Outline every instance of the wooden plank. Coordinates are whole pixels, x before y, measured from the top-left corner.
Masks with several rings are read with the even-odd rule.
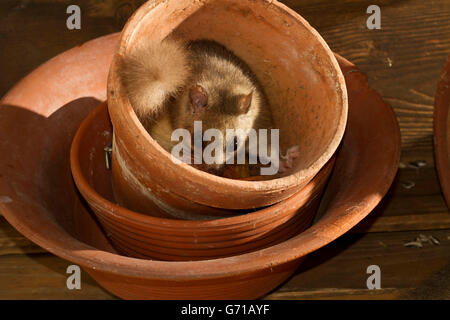
[[[422,158],[402,163],[396,178],[390,190],[386,196],[373,212],[353,229],[352,232],[374,232],[408,230],[419,230],[442,229],[450,228],[450,215],[443,197],[441,191],[434,162],[430,162]],[[416,167],[418,162],[426,165],[423,167]]]
[[[414,231],[402,232],[373,233],[362,235],[347,234],[329,245],[311,254],[301,266],[295,275],[273,293],[268,295],[266,299],[414,299],[450,299],[450,230],[415,232]],[[379,265],[381,272],[381,290],[367,290],[366,281],[369,276],[366,271],[369,265]],[[432,236],[440,240],[440,245],[424,244],[422,248],[405,247],[404,244],[417,238],[421,233],[427,236]]]
[[[85,272],[82,272],[82,283],[81,290],[71,290],[67,289],[66,284],[67,276],[66,271],[68,266],[72,264],[49,253],[22,236],[2,217],[0,217],[0,299],[110,299],[115,298],[97,285],[95,281]]]
[[[71,290],[67,289],[66,283],[68,275],[66,271],[70,263],[48,253],[44,254],[21,255],[12,255],[0,256],[0,299],[102,299],[115,299],[114,297],[98,286],[94,280],[85,272],[81,272],[81,290]]]
[[[429,230],[446,229],[450,227],[450,215],[447,213],[443,213],[439,214],[422,214],[412,215],[390,216],[372,216],[364,220],[351,230],[352,233],[371,232],[385,232],[403,230]]]
[[[294,276],[272,293],[264,298],[269,299],[391,299],[395,298],[408,299],[450,299],[450,230],[439,230],[441,231],[372,233],[363,235],[348,234],[322,249],[310,255],[300,267]],[[71,264],[50,254],[0,255],[0,299],[106,299],[115,298],[98,286],[86,273],[82,271],[82,290],[68,290],[65,285],[67,266]],[[366,268],[370,265],[379,265],[381,270],[381,290],[368,290],[366,286],[367,275]],[[417,238],[422,233],[433,236],[440,241],[440,245],[424,244],[422,248],[405,247],[404,244]]]
[[[2,217],[0,217],[0,256],[14,254],[22,254],[41,253],[45,253],[46,251],[33,243],[29,240],[24,237],[18,232]]]
[[[296,275],[267,298],[366,298],[370,299],[401,298],[448,298],[449,258],[448,242],[449,212],[442,197],[435,168],[432,140],[432,117],[434,96],[438,78],[450,49],[450,0],[409,0],[405,1],[383,0],[376,2],[381,8],[382,30],[368,30],[365,24],[367,3],[359,0],[344,0],[333,2],[325,0],[283,0],[287,5],[293,8],[309,21],[323,36],[332,49],[358,65],[368,76],[370,84],[394,107],[402,131],[402,149],[401,168],[394,184],[385,200],[353,232],[378,232],[369,235],[350,234],[310,256]],[[71,31],[65,27],[66,7],[74,2],[66,0],[2,0],[0,4],[0,71],[0,96],[4,94],[13,84],[41,63],[61,52],[96,37],[120,30],[125,20],[144,0],[78,0],[83,16],[82,29]],[[110,298],[109,294],[98,288],[86,274],[86,292],[64,292],[66,261],[53,256],[25,239],[0,217],[0,298]],[[379,232],[405,230],[425,230],[444,229],[440,231],[425,231],[441,239],[441,246],[426,246],[420,249],[403,247],[403,241],[413,240],[420,232]],[[369,263],[379,263],[382,268],[382,291],[369,291],[364,288],[366,276],[363,267]],[[425,161],[425,167],[413,166],[419,161]]]
[[[0,4],[0,42],[2,49],[0,53],[0,70],[2,70],[2,77],[0,77],[0,96],[4,95],[15,83],[42,63],[62,52],[97,37],[107,34],[120,31],[125,21],[119,16],[102,16],[90,15],[90,1],[85,0],[73,1],[54,0],[36,1],[2,0]],[[66,13],[67,5],[76,3],[80,6],[82,14],[82,21],[81,30],[68,30],[66,26],[66,19],[70,16]],[[101,1],[105,4],[110,1]]]

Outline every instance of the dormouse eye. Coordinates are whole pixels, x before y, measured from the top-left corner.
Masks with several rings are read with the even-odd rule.
[[[208,101],[208,97],[205,90],[200,85],[196,85],[191,88],[189,94],[190,100],[190,104],[193,113],[196,113],[200,111],[207,105]]]

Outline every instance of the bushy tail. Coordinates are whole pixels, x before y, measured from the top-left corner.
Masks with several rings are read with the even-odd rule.
[[[130,53],[123,57],[121,69],[121,77],[131,103],[138,117],[151,117],[157,115],[164,105],[166,100],[171,96],[176,95],[183,87],[190,75],[189,54],[183,42],[170,39],[166,39],[161,42],[153,40],[144,41],[135,47]]]

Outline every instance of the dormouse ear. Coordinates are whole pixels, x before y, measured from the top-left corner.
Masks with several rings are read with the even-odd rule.
[[[195,113],[201,110],[207,105],[208,101],[207,93],[205,91],[202,86],[198,85],[196,85],[191,88],[189,93],[190,101],[192,107],[192,111]]]
[[[253,96],[253,92],[252,90],[249,94],[240,96],[238,99],[238,108],[239,114],[245,114],[249,111],[252,101]]]

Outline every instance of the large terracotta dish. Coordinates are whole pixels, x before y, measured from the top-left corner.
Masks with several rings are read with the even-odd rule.
[[[176,0],[160,1],[147,1],[130,19],[122,32],[118,51],[111,66],[108,82],[108,106],[114,129],[113,158],[113,176],[116,198],[122,205],[135,211],[153,214],[160,208],[169,215],[177,211],[188,215],[193,212],[198,213],[197,205],[226,209],[252,209],[274,204],[286,199],[303,188],[312,179],[334,154],[344,134],[347,117],[347,98],[345,82],[334,55],[320,35],[297,13],[277,1],[269,0]],[[283,153],[291,146],[298,146],[301,154],[290,173],[275,179],[261,181],[243,181],[223,178],[198,170],[187,164],[176,164],[171,159],[171,154],[165,151],[145,130],[133,110],[120,78],[121,56],[132,50],[144,37],[160,40],[170,35],[189,40],[206,38],[218,41],[246,61],[264,86],[273,111],[275,125],[280,131],[280,148]],[[164,205],[154,201],[155,194],[159,201],[164,200]]]
[[[443,194],[450,209],[450,54],[439,81],[435,99],[434,128],[434,137],[436,161],[438,171]]]
[[[91,110],[106,98],[104,92],[109,64],[119,35],[112,35],[94,40],[60,55],[40,67],[20,82],[3,98],[0,113],[0,211],[17,230],[34,242],[53,253],[83,267],[104,288],[121,298],[235,299],[260,297],[274,288],[293,273],[305,255],[322,247],[343,234],[364,218],[379,202],[390,186],[397,170],[400,151],[399,128],[392,110],[375,91],[369,88],[365,77],[348,61],[338,58],[346,78],[350,101],[348,128],[336,161],[335,168],[326,192],[326,202],[323,215],[314,225],[302,233],[280,244],[261,250],[233,257],[193,262],[173,262],[153,261],[119,256],[109,245],[100,229],[86,209],[86,205],[75,189],[69,166],[69,148],[77,127]]]

